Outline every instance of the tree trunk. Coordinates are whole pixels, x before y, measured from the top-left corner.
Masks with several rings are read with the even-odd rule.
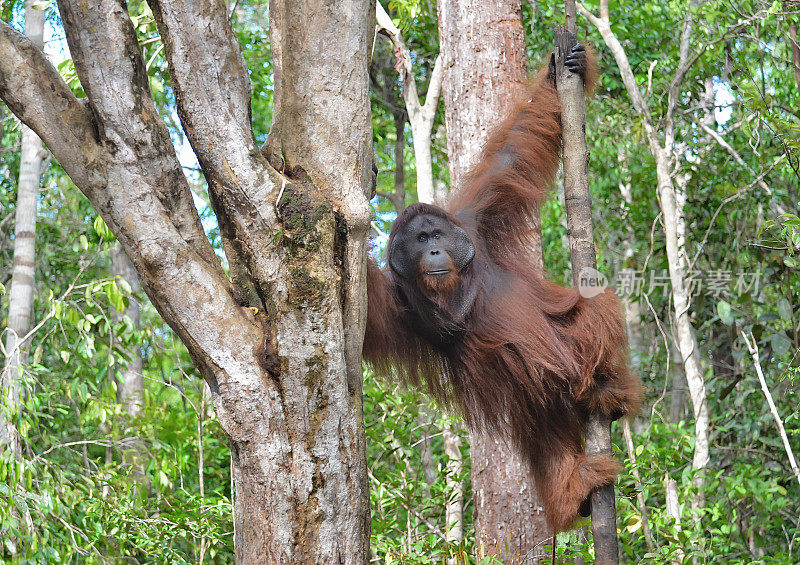
[[[420,103],[412,61],[412,56],[405,44],[401,33],[391,20],[380,3],[376,3],[376,16],[380,30],[390,38],[398,55],[401,74],[402,92],[413,136],[413,147],[415,155],[418,201],[428,203],[433,202],[435,197],[431,151],[431,134],[441,92],[443,71],[441,55],[437,56],[431,72],[424,105]]]
[[[404,157],[405,143],[405,131],[406,113],[399,109],[393,112],[396,136],[394,151],[395,162],[394,183],[394,191],[390,198],[398,215],[402,213],[405,208],[406,191],[405,182],[405,161]]]
[[[800,94],[800,42],[798,42],[798,27],[796,21],[789,24],[789,34],[795,80],[797,85],[798,91]]]
[[[673,519],[674,538],[678,540],[678,535],[681,531],[681,516],[679,495],[677,482],[666,473],[664,480],[664,484],[666,503],[666,515]],[[684,553],[681,547],[675,552],[675,556],[673,559],[673,563],[679,564],[684,562]]]
[[[8,322],[5,339],[6,358],[0,384],[12,414],[18,410],[19,396],[19,380],[27,359],[27,350],[31,342],[22,340],[30,329],[33,312],[35,273],[35,251],[37,206],[43,158],[44,154],[41,139],[30,129],[23,124],[17,199],[15,214],[15,238],[14,242],[12,280],[9,292]],[[25,33],[35,47],[43,49],[44,10],[36,7],[34,0],[25,0]],[[0,447],[8,445],[14,455],[19,456],[19,439],[13,422],[5,419],[7,413],[4,409],[0,415]]]
[[[445,518],[446,528],[446,541],[454,545],[460,543],[463,538],[463,520],[464,500],[463,485],[461,478],[463,471],[463,457],[461,451],[461,440],[455,425],[448,422],[443,427],[444,450],[447,457],[446,470],[446,485],[450,497],[446,504],[446,514]],[[458,558],[449,557],[447,561],[448,565],[458,565]]]
[[[113,367],[120,367],[116,395],[118,403],[123,406],[125,415],[120,424],[123,441],[121,447],[123,462],[132,467],[132,476],[140,480],[144,478],[143,458],[144,454],[144,443],[140,437],[129,435],[129,421],[135,419],[141,411],[144,395],[143,365],[140,346],[122,347],[126,359],[117,362]],[[117,322],[125,317],[129,318],[135,331],[140,331],[141,309],[137,296],[142,291],[133,265],[118,244],[112,249],[112,274],[126,281],[131,288],[131,295],[128,307],[121,313],[114,309],[110,312],[112,321]]]
[[[631,364],[634,372],[640,372],[645,352],[644,341],[642,330],[641,307],[638,297],[635,293],[630,296],[622,297],[622,302],[625,314],[626,326],[626,333],[631,356]],[[620,175],[618,186],[623,202],[621,209],[623,217],[627,218],[633,203],[632,188],[630,180],[630,173],[628,147],[624,144],[619,144],[617,158]],[[635,265],[635,247],[636,235],[628,221],[625,227],[625,235],[620,244],[620,248],[623,254],[623,268],[629,267],[628,262],[632,260]],[[625,131],[624,138],[628,137],[631,133]]]
[[[431,495],[430,489],[436,482],[437,474],[432,452],[430,439],[433,426],[432,421],[433,414],[426,404],[420,404],[416,419],[417,425],[422,437],[419,441],[419,448],[422,471],[425,484],[422,486],[425,490],[424,496],[429,499]]]
[[[519,0],[507,0],[489,3],[472,0],[442,0],[438,5],[441,55],[444,61],[444,98],[451,185],[456,191],[476,160],[488,131],[503,118],[503,111],[526,78],[526,56],[520,4]],[[552,534],[546,526],[540,502],[526,464],[505,440],[472,433],[471,440],[472,473],[475,507],[476,547],[482,542],[488,552],[498,555],[506,563],[543,552],[542,543]]]
[[[680,352],[674,339],[670,339],[669,343],[670,347],[671,375],[672,380],[670,388],[670,398],[669,421],[676,424],[685,418],[685,414],[687,386],[686,377]]]
[[[542,542],[548,541],[552,534],[545,521],[542,503],[526,465],[506,439],[475,433],[470,436],[473,491],[476,516],[475,521],[476,538],[475,545],[482,548],[486,555],[497,555],[503,563],[514,564],[543,563],[548,553]]]
[[[555,59],[558,96],[562,108],[564,192],[572,271],[572,282],[574,287],[579,288],[587,282],[594,288],[599,284],[593,230],[591,199],[588,184],[588,171],[589,153],[586,142],[585,123],[585,84],[581,78],[567,69],[565,63],[568,54],[577,42],[577,19],[574,1],[565,3],[566,26],[557,26],[555,33]],[[599,488],[591,493],[591,523],[595,560],[598,565],[614,565],[619,563],[619,555],[616,519],[615,491],[613,483]],[[585,437],[585,452],[587,456],[602,454],[612,455],[611,430],[611,421],[599,414],[591,413],[587,417]]]
[[[80,103],[42,53],[7,25],[0,21],[0,97],[39,136],[117,236],[152,303],[184,343],[209,386],[218,420],[230,441],[235,492],[234,539],[237,563],[365,563],[368,559],[369,515],[362,405],[361,349],[365,315],[365,242],[370,214],[368,199],[374,182],[371,166],[372,142],[367,70],[375,7],[369,0],[273,1],[269,11],[275,74],[274,124],[264,155],[255,143],[250,120],[251,85],[240,48],[229,22],[225,2],[150,1],[167,57],[179,118],[206,178],[234,281],[228,278],[208,241],[166,127],[155,108],[135,31],[125,6],[114,0],[59,0],[59,8],[73,60],[89,104]]]

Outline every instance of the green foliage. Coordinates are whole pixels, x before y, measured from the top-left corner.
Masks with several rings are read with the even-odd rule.
[[[5,541],[0,556],[8,559],[12,552],[25,562],[45,563],[77,561],[91,563],[134,559],[162,563],[197,563],[203,550],[206,563],[232,563],[232,527],[228,446],[208,401],[201,393],[202,380],[192,371],[188,355],[153,311],[145,308],[145,329],[138,331],[127,316],[110,317],[109,312],[124,312],[132,298],[131,287],[123,278],[106,278],[110,232],[102,221],[88,221],[89,229],[74,229],[74,221],[91,215],[75,188],[67,188],[42,193],[42,208],[46,210],[51,196],[61,197],[56,223],[50,224],[46,212],[40,225],[37,311],[46,313],[41,330],[35,335],[28,364],[22,376],[22,406],[11,416],[20,434],[24,458],[20,461],[11,459],[8,450],[0,456],[0,525]],[[117,380],[135,350],[145,352],[145,388],[141,411],[132,419],[117,400]],[[203,419],[204,496],[199,496],[198,419]],[[138,466],[132,465],[127,445],[133,437],[139,440]],[[72,241],[74,245],[48,245],[48,238]],[[67,227],[67,234],[50,228]],[[59,270],[50,275],[51,264]]]
[[[459,556],[467,563],[473,563],[471,543],[448,544],[444,538],[446,529],[445,510],[447,503],[455,494],[452,487],[446,484],[444,471],[447,462],[440,430],[446,421],[443,415],[419,400],[419,393],[406,391],[385,379],[377,379],[371,372],[366,372],[364,388],[364,414],[367,439],[372,517],[372,548],[377,555],[388,562],[411,564],[441,563],[444,558]],[[435,480],[431,485],[426,480],[421,453],[427,449],[431,456]],[[469,493],[469,478],[468,451],[464,449],[462,455],[466,463],[458,480],[463,486],[465,493]],[[466,434],[458,423],[451,423],[462,437],[462,445],[466,445]],[[471,523],[470,508],[468,504],[464,518],[465,523]]]

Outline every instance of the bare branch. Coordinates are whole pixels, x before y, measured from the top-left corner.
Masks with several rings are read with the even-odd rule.
[[[230,176],[241,174],[241,169],[250,164],[244,155],[256,147],[250,122],[250,81],[241,50],[227,16],[225,1],[211,1],[200,5],[182,0],[166,2],[159,0],[149,0],[150,5],[164,43],[181,122],[206,173],[212,176]]]
[[[241,51],[227,15],[224,1],[214,0],[200,5],[182,0],[168,2],[149,0],[164,44],[180,121],[195,152],[209,186],[210,199],[221,230],[223,247],[230,264],[233,282],[244,290],[248,304],[262,309],[265,298],[273,293],[280,268],[278,255],[263,250],[271,249],[274,227],[277,223],[275,209],[278,194],[287,181],[265,159],[255,142],[250,121],[250,81]]]
[[[255,351],[262,342],[260,326],[243,312],[233,299],[231,286],[204,234],[195,209],[189,219],[175,219],[178,207],[160,187],[170,179],[185,182],[184,177],[171,174],[175,151],[170,148],[171,157],[159,162],[161,168],[143,169],[137,160],[140,156],[156,158],[144,144],[158,142],[159,129],[138,131],[138,135],[153,134],[150,139],[133,135],[134,121],[124,121],[108,99],[98,95],[96,108],[105,105],[100,117],[109,119],[103,131],[118,143],[113,154],[97,142],[90,112],[81,105],[41,52],[33,47],[27,39],[0,21],[0,95],[9,105],[45,142],[63,167],[117,236],[137,269],[145,289],[163,317],[176,331],[206,375],[212,376],[212,386],[232,372],[237,372],[240,379],[261,382],[261,368],[254,359],[249,372],[232,371],[239,350]],[[84,73],[85,77],[109,78],[109,69],[99,69],[101,62],[84,58],[87,67],[97,65]],[[77,27],[81,18],[65,3],[63,13]],[[109,18],[107,25],[125,26],[117,19]],[[86,20],[98,25],[105,25],[90,19],[93,14],[86,14]],[[161,176],[150,174],[153,170],[164,171]],[[95,44],[89,47],[93,53],[99,53]],[[102,63],[109,63],[114,57],[109,55]],[[86,5],[89,12],[102,11]],[[146,112],[144,102],[137,111]],[[187,234],[194,244],[187,246]],[[84,31],[68,25],[79,34]],[[136,146],[127,145],[126,140],[131,140]],[[80,51],[78,39],[75,51]]]
[[[696,58],[689,59],[690,49],[690,43],[693,20],[693,11],[698,5],[698,0],[692,0],[686,10],[681,34],[679,50],[679,62],[671,81],[669,89],[665,125],[665,147],[672,147],[674,140],[674,115],[680,100],[680,94],[682,85],[686,74]]]
[[[648,132],[648,137],[655,133],[650,117],[650,109],[637,84],[625,50],[610,27],[608,16],[608,1],[604,0],[601,4],[602,19],[595,16],[584,7],[580,2],[576,2],[577,10],[596,27],[615,58],[621,74],[623,82],[628,92],[635,109],[640,115]],[[606,7],[603,13],[603,6]]]
[[[380,3],[376,1],[376,17],[380,32],[388,37],[394,46],[403,86],[402,92],[412,131],[414,149],[417,168],[417,189],[419,200],[423,202],[433,202],[435,194],[430,150],[431,142],[431,133],[443,82],[443,58],[441,54],[437,56],[432,70],[424,106],[420,104],[411,56],[400,31],[394,24]]]
[[[777,427],[793,473],[799,484],[800,482],[800,471],[786,433],[783,422],[778,412],[771,393],[767,385],[761,366],[757,341],[751,332],[748,336],[743,330],[740,333],[744,341],[753,360],[761,387],[769,406],[772,415]]]
[[[422,112],[432,120],[435,115],[437,109],[443,81],[443,58],[440,53],[435,60],[430,80],[426,94],[426,101]]]

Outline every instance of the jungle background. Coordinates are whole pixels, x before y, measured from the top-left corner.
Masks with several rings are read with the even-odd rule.
[[[800,550],[800,479],[792,451],[800,448],[798,393],[800,338],[800,257],[800,48],[797,43],[798,7],[795,1],[613,2],[609,21],[647,105],[645,113],[635,103],[607,39],[589,19],[579,16],[580,35],[600,53],[599,89],[587,106],[590,184],[600,269],[625,300],[633,365],[648,390],[643,412],[627,429],[617,422],[612,436],[624,469],[616,487],[621,553],[625,562],[797,563]],[[34,301],[18,401],[5,397],[4,410],[19,432],[21,457],[0,453],[0,557],[27,563],[81,562],[226,563],[233,561],[231,455],[203,384],[183,346],[146,300],[107,227],[53,159],[42,149],[40,192],[36,204]],[[474,532],[468,432],[417,393],[364,370],[364,405],[371,497],[373,562],[389,563],[489,562]],[[426,0],[396,0],[384,4],[405,43],[405,53],[382,34],[376,36],[371,71],[375,163],[377,167],[373,253],[380,253],[397,211],[419,198],[415,146],[399,75],[410,70],[424,100],[439,50],[436,2]],[[692,305],[687,314],[695,335],[708,411],[702,414],[693,401],[678,346],[668,258],[659,205],[659,179],[647,125],[661,132],[668,124],[676,132],[668,147],[679,212],[678,236]],[[205,184],[178,123],[167,68],[151,12],[144,1],[127,3],[136,24],[154,99],[175,140],[208,236],[223,256]],[[245,55],[252,84],[252,117],[259,144],[266,139],[271,119],[273,81],[266,0],[232,1],[230,16]],[[0,329],[8,325],[22,139],[21,123],[0,104]],[[569,255],[563,201],[557,189],[541,215],[545,268],[552,280],[569,284]],[[562,3],[532,0],[521,4],[530,69],[545,63],[556,24],[563,23]],[[79,96],[82,91],[69,57],[55,5],[43,0],[33,4],[45,14],[44,38],[48,55]],[[442,101],[432,116],[429,152],[435,197],[445,196],[450,183]],[[558,537],[557,557],[567,563],[592,561],[590,533],[584,528]],[[675,72],[682,62],[681,33],[689,9],[694,15],[687,69],[673,108]],[[23,30],[26,3],[14,0],[0,3],[2,19]],[[697,430],[708,439],[708,462],[697,466]],[[135,393],[120,393],[125,382],[139,382]],[[464,527],[452,536],[453,511]],[[587,10],[603,13],[598,2],[585,2]]]

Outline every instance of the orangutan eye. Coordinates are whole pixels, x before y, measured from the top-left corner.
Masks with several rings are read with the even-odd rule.
[[[440,237],[440,232],[435,232],[434,235],[434,239],[437,239],[437,241]]]
[[[418,235],[418,238],[417,238],[419,242],[424,243],[428,241],[428,237],[425,233]]]

